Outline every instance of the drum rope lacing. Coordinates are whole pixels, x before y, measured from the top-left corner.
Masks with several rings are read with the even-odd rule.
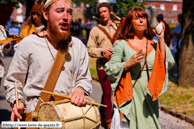
[[[69,47],[72,47],[73,59],[72,73],[71,85],[71,89],[70,94],[72,93],[73,82],[74,70],[74,49],[72,43],[69,43]],[[43,34],[48,48],[51,55],[53,59],[54,61],[55,59],[55,58],[53,54],[52,53],[47,41],[44,31],[43,30]],[[52,40],[51,38],[50,38],[53,43],[55,44]],[[64,65],[66,61],[66,60],[65,58]],[[62,69],[64,67],[63,65]]]
[[[83,120],[83,129],[87,128],[86,127],[86,119],[92,122],[96,123],[97,124],[90,128],[94,128],[98,126],[101,122],[98,122],[99,118],[100,120],[99,116],[99,112],[96,110],[99,108],[95,107],[94,108],[92,104],[90,105],[88,105],[89,107],[86,106],[85,108],[87,107],[87,109],[85,110],[84,111],[83,107],[80,107],[82,114],[81,116],[76,116],[69,118],[65,118],[61,119],[61,121],[67,123],[67,122],[71,122],[73,120],[77,120],[82,118]],[[96,115],[96,120],[94,120],[94,119],[87,116],[87,115],[91,109],[93,107],[94,111],[95,112],[97,116]],[[59,101],[55,103],[54,101],[54,104],[60,104],[64,103],[64,101]],[[87,96],[88,101],[94,101],[92,100],[88,97]],[[71,102],[69,99],[69,101],[65,101],[66,104],[67,103]]]

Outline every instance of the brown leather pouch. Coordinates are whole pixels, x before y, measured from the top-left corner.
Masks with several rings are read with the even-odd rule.
[[[108,60],[105,58],[99,58],[99,61],[101,65],[105,65],[105,64]]]
[[[27,112],[29,113],[25,113],[21,114],[22,118],[21,122],[22,121],[38,121],[34,119],[31,114],[33,113],[31,112]]]

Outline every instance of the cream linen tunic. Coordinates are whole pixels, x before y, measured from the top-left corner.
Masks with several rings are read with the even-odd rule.
[[[2,60],[4,57],[4,56],[3,52],[8,53],[10,51],[11,47],[7,49],[5,48],[3,44],[0,44],[0,78],[2,78],[4,76],[5,72],[5,68],[3,63]],[[0,40],[3,40],[7,38],[7,36],[3,26],[0,25]]]
[[[34,34],[32,34],[23,39],[18,46],[17,50],[14,56],[9,68],[8,73],[5,79],[4,84],[6,95],[6,99],[9,103],[13,103],[15,101],[15,97],[14,82],[17,82],[18,86],[18,99],[24,99],[27,107],[25,112],[29,112],[34,110],[37,103],[39,97],[44,86],[50,71],[54,61],[51,51],[55,58],[57,51],[48,40],[47,40],[51,52],[50,52],[47,45],[44,37],[40,37]],[[71,41],[74,51],[74,64],[73,87],[73,92],[79,85],[83,88],[88,95],[92,92],[92,87],[91,83],[92,81],[88,65],[88,54],[86,49],[83,43],[78,39],[73,36]],[[69,95],[70,93],[72,76],[73,64],[73,58],[72,47],[69,47],[69,52],[72,58],[70,62],[66,61],[64,65],[65,70],[61,72],[53,92],[64,95]]]
[[[102,53],[101,52],[101,48],[108,48],[106,47],[112,48],[112,44],[110,40],[108,38],[104,33],[105,32],[101,31],[98,27],[93,27],[90,33],[90,34],[87,44],[87,48],[88,52],[91,57],[96,58],[102,58],[104,54]],[[112,23],[112,26],[109,27],[101,25],[102,24],[98,24],[103,28],[104,28],[111,37],[112,38],[117,28],[116,24]],[[104,64],[101,63],[100,64],[99,59],[97,60],[97,64],[96,67],[99,68],[104,68]]]

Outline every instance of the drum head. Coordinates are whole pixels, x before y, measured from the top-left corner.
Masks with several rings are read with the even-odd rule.
[[[48,104],[41,105],[41,109],[40,107],[38,114],[39,118],[39,121],[60,121],[60,119],[58,113],[57,114],[56,110],[52,105]]]

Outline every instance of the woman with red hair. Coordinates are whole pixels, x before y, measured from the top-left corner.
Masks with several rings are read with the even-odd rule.
[[[110,62],[106,63],[105,68],[107,74],[110,80],[114,98],[114,114],[111,126],[111,128],[119,128],[142,129],[156,129],[161,128],[158,121],[159,115],[158,97],[162,94],[167,90],[168,78],[168,71],[174,64],[174,60],[171,53],[169,49],[165,44],[164,37],[164,33],[165,27],[163,23],[163,27],[160,34],[156,34],[156,31],[151,29],[150,25],[148,21],[148,16],[143,9],[139,8],[133,8],[128,14],[122,31],[118,40],[113,44],[113,50]],[[157,37],[158,37],[159,41],[157,42],[152,39],[153,30]]]

